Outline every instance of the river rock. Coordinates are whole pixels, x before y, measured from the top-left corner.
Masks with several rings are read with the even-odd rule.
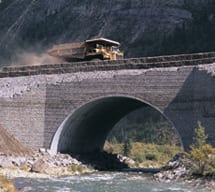
[[[186,158],[184,154],[177,154],[173,159],[168,162],[167,165],[162,168],[161,172],[158,173],[153,176],[155,180],[162,181],[162,182],[164,181],[175,180],[186,177],[188,175],[189,169],[187,168],[190,163],[188,159]]]
[[[41,153],[46,153],[46,149],[44,148],[40,148],[39,151]]]
[[[4,168],[8,168],[13,167],[13,165],[11,161],[6,159],[7,158],[0,158],[0,167]]]
[[[24,157],[13,157],[12,159],[12,163],[16,166],[18,167],[22,165],[24,163],[26,163],[27,159]]]
[[[41,173],[46,173],[49,168],[49,164],[47,163],[42,159],[38,159],[33,165],[31,169],[32,172]]]
[[[136,162],[132,159],[131,159],[128,157],[121,155],[117,155],[117,157],[120,161],[121,162],[125,163],[129,165],[135,165]]]

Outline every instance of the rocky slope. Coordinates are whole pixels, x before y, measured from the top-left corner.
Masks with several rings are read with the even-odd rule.
[[[0,156],[8,155],[21,156],[29,155],[33,154],[33,151],[26,147],[17,140],[10,134],[4,129],[1,126],[0,128]]]
[[[54,43],[58,43],[80,41],[95,37],[102,36],[122,42],[122,47],[127,57],[164,54],[174,52],[201,51],[198,43],[199,39],[210,42],[214,30],[207,31],[215,22],[214,16],[215,4],[212,0],[107,0],[96,0],[92,1],[88,0],[60,0],[0,0],[0,44],[1,60],[11,58],[23,51],[38,52],[42,52]],[[180,35],[188,31],[192,34],[195,27],[201,31],[196,31],[196,38],[191,41],[187,38],[186,43],[184,38],[177,34],[180,28]],[[203,47],[204,50],[213,50],[214,45]],[[199,25],[207,25],[205,30],[199,29]],[[202,32],[204,32],[205,37],[202,37]],[[186,49],[192,44],[192,48]],[[176,46],[175,39],[178,41]],[[187,43],[187,46],[181,46]],[[1,62],[1,65],[5,63]]]

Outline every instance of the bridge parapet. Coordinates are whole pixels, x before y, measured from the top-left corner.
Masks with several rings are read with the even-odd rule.
[[[172,55],[152,57],[134,58],[127,59],[114,61],[99,61],[78,62],[70,63],[54,64],[32,65],[4,67],[0,69],[0,78],[9,77],[27,76],[45,74],[54,74],[73,73],[77,72],[100,71],[118,70],[127,69],[144,69],[168,67],[172,67],[200,65],[206,64],[215,63],[215,52],[210,52],[206,53],[196,53],[192,54]]]

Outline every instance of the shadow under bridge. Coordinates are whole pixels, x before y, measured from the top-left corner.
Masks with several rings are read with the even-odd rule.
[[[150,105],[142,101],[134,98],[119,96],[111,96],[97,99],[86,104],[82,106],[73,113],[68,116],[61,125],[58,129],[55,135],[51,145],[51,152],[72,153],[87,153],[91,152],[102,151],[106,139],[109,133],[117,122],[122,118],[131,112],[140,108],[145,107]]]

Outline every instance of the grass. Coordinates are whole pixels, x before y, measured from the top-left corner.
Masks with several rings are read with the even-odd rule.
[[[135,167],[161,167],[163,166],[175,155],[182,152],[182,148],[177,146],[166,145],[148,144],[143,143],[139,142],[133,142],[132,144],[131,142],[132,148],[129,157],[135,161],[136,163]],[[104,150],[108,152],[119,154],[122,154],[122,144],[113,144],[106,142],[105,145]]]
[[[86,169],[82,166],[84,165],[71,165],[68,169],[68,171],[73,173],[77,172],[81,173]]]
[[[7,177],[1,176],[0,177],[0,191],[7,192],[15,192],[15,189],[13,183],[6,178]]]

